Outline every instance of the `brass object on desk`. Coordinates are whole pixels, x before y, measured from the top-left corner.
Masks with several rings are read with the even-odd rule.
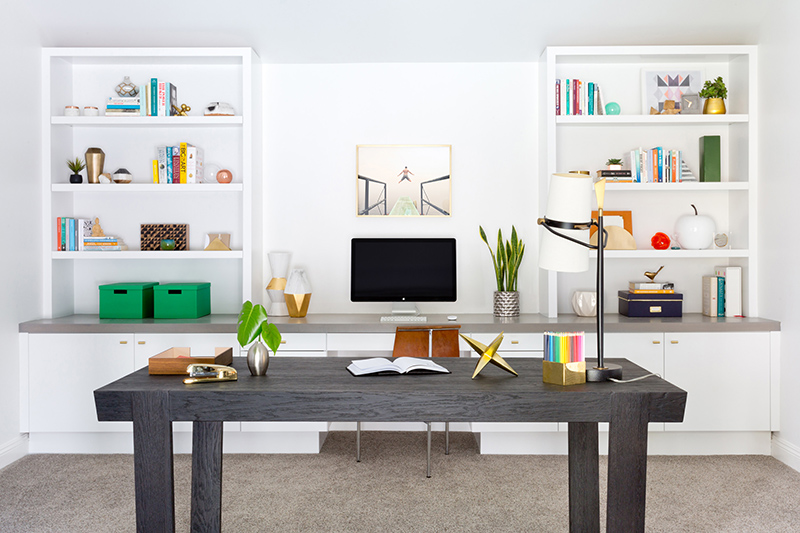
[[[187,372],[190,377],[183,380],[185,384],[226,381],[234,381],[238,380],[238,375],[236,370],[230,366],[211,364],[190,364],[187,368]]]
[[[501,332],[492,342],[488,347],[481,343],[462,334],[460,335],[476,352],[480,354],[480,358],[477,363],[473,374],[472,379],[476,377],[489,362],[516,376],[519,374],[511,368],[496,352],[503,339],[503,332]]]
[[[584,361],[565,363],[554,362],[545,360],[543,363],[543,382],[562,386],[580,384],[586,383],[586,365]]]

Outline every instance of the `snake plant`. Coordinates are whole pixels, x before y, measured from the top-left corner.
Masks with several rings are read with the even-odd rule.
[[[495,272],[498,291],[517,291],[518,274],[520,265],[524,254],[525,247],[523,242],[518,237],[515,227],[512,225],[511,239],[504,242],[502,235],[502,230],[498,230],[497,245],[497,252],[494,251],[489,243],[483,228],[479,225],[480,236],[489,249],[492,259]]]

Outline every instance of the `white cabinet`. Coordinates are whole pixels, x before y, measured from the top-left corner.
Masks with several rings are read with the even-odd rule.
[[[616,183],[607,185],[605,211],[631,211],[636,250],[606,250],[605,282],[609,311],[616,309],[616,289],[627,287],[628,281],[642,279],[642,272],[665,266],[660,278],[674,282],[677,291],[684,293],[684,313],[701,312],[701,276],[713,273],[715,265],[743,266],[744,315],[758,317],[757,219],[758,153],[757,46],[588,46],[584,47],[548,47],[542,55],[542,109],[544,120],[541,150],[540,214],[545,210],[549,178],[552,174],[586,169],[593,175],[610,158],[624,158],[632,149],[660,147],[679,150],[694,175],[699,176],[699,138],[705,135],[721,136],[721,183]],[[728,88],[727,115],[650,115],[643,108],[643,72],[675,70],[699,71],[704,80],[722,76]],[[714,219],[717,231],[730,234],[731,248],[699,250],[653,250],[649,240],[658,231],[673,236],[677,217],[693,213],[691,204]],[[605,102],[617,102],[622,109],[620,115],[555,116],[555,80],[576,79],[599,84]],[[572,312],[569,301],[573,291],[595,286],[593,267],[583,274],[562,274],[540,271],[540,312],[551,317]]]
[[[47,317],[98,313],[98,284],[133,281],[206,281],[211,283],[211,311],[216,314],[237,312],[243,300],[250,299],[261,273],[260,253],[253,251],[254,243],[260,243],[260,225],[254,217],[253,202],[259,202],[261,173],[260,60],[250,48],[44,48],[42,59],[42,241],[44,306]],[[192,106],[189,116],[119,117],[104,116],[105,103],[126,75],[137,85],[144,85],[154,78],[176,84],[178,101]],[[176,146],[185,141],[203,149],[206,166],[215,165],[233,171],[233,183],[153,184],[152,163],[158,146]],[[104,252],[57,251],[57,217],[98,218],[105,233],[122,238],[128,247],[128,251]],[[101,148],[105,154],[104,173],[124,167],[133,174],[132,184],[87,184],[85,170],[83,184],[71,184],[65,160],[82,158],[89,147]],[[140,251],[140,224],[188,224],[188,251]],[[207,233],[230,233],[231,251],[204,252],[204,240]],[[211,101],[226,101],[234,107],[235,117],[203,116],[203,108]],[[66,105],[99,107],[101,116],[63,116]]]
[[[99,432],[132,431],[130,422],[98,422],[96,412],[93,391],[134,371],[134,336],[130,334],[38,334],[29,336],[28,352],[29,426],[30,432]]]
[[[665,379],[688,392],[684,422],[679,424],[665,424],[667,431],[770,431],[771,427],[770,406],[771,392],[770,333],[667,333],[665,337]]]

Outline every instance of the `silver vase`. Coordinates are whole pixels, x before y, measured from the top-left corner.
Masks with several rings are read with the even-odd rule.
[[[247,362],[251,375],[258,376],[266,375],[267,370],[269,363],[269,350],[264,344],[257,340],[248,350],[247,355]]]
[[[495,291],[494,293],[493,310],[494,317],[518,317],[520,314],[520,306],[519,291]]]

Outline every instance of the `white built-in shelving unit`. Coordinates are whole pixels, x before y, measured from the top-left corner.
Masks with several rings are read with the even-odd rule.
[[[98,312],[98,284],[137,281],[179,282],[184,281],[211,281],[212,313],[237,313],[243,299],[251,299],[255,279],[260,279],[260,253],[254,253],[254,243],[260,242],[258,200],[261,166],[261,61],[251,48],[44,48],[42,59],[42,115],[43,295],[43,317]],[[105,103],[126,75],[137,85],[147,85],[152,77],[175,84],[179,103],[191,106],[189,116],[149,117],[103,117]],[[233,171],[233,183],[153,184],[151,167],[158,146],[175,145],[185,141],[203,149],[205,162]],[[56,217],[98,218],[105,233],[123,238],[129,249],[125,252],[57,252]],[[132,184],[94,184],[84,183],[70,184],[66,160],[84,156],[89,147],[99,147],[105,152],[105,173],[124,167],[134,175]],[[189,251],[140,251],[140,227],[142,223],[189,224]],[[231,251],[203,251],[206,233],[230,233]],[[203,116],[204,107],[215,100],[232,104],[236,116]],[[98,107],[102,116],[63,116],[67,105]]]
[[[593,175],[612,157],[624,158],[632,149],[660,146],[666,149],[680,149],[692,172],[699,177],[699,138],[704,135],[721,135],[721,183],[608,183],[605,201],[605,211],[631,210],[637,250],[605,252],[606,312],[616,312],[617,290],[626,288],[628,281],[644,279],[643,273],[665,266],[657,280],[675,282],[677,291],[684,293],[684,313],[701,312],[701,279],[719,265],[737,265],[743,267],[743,300],[745,316],[758,315],[757,288],[757,201],[758,167],[757,46],[591,46],[546,48],[541,57],[542,105],[540,212],[544,212],[550,174],[587,169]],[[642,110],[642,73],[646,70],[701,70],[704,80],[722,76],[728,88],[727,115],[649,115]],[[673,236],[677,217],[693,213],[692,204],[715,220],[717,231],[730,234],[730,249],[654,251],[649,241],[659,231]],[[555,116],[555,86],[557,78],[599,83],[605,103],[615,101],[622,107],[620,115],[578,116]],[[583,274],[540,272],[540,313],[553,317],[561,313],[573,313],[569,301],[573,290],[593,288],[594,268]]]

